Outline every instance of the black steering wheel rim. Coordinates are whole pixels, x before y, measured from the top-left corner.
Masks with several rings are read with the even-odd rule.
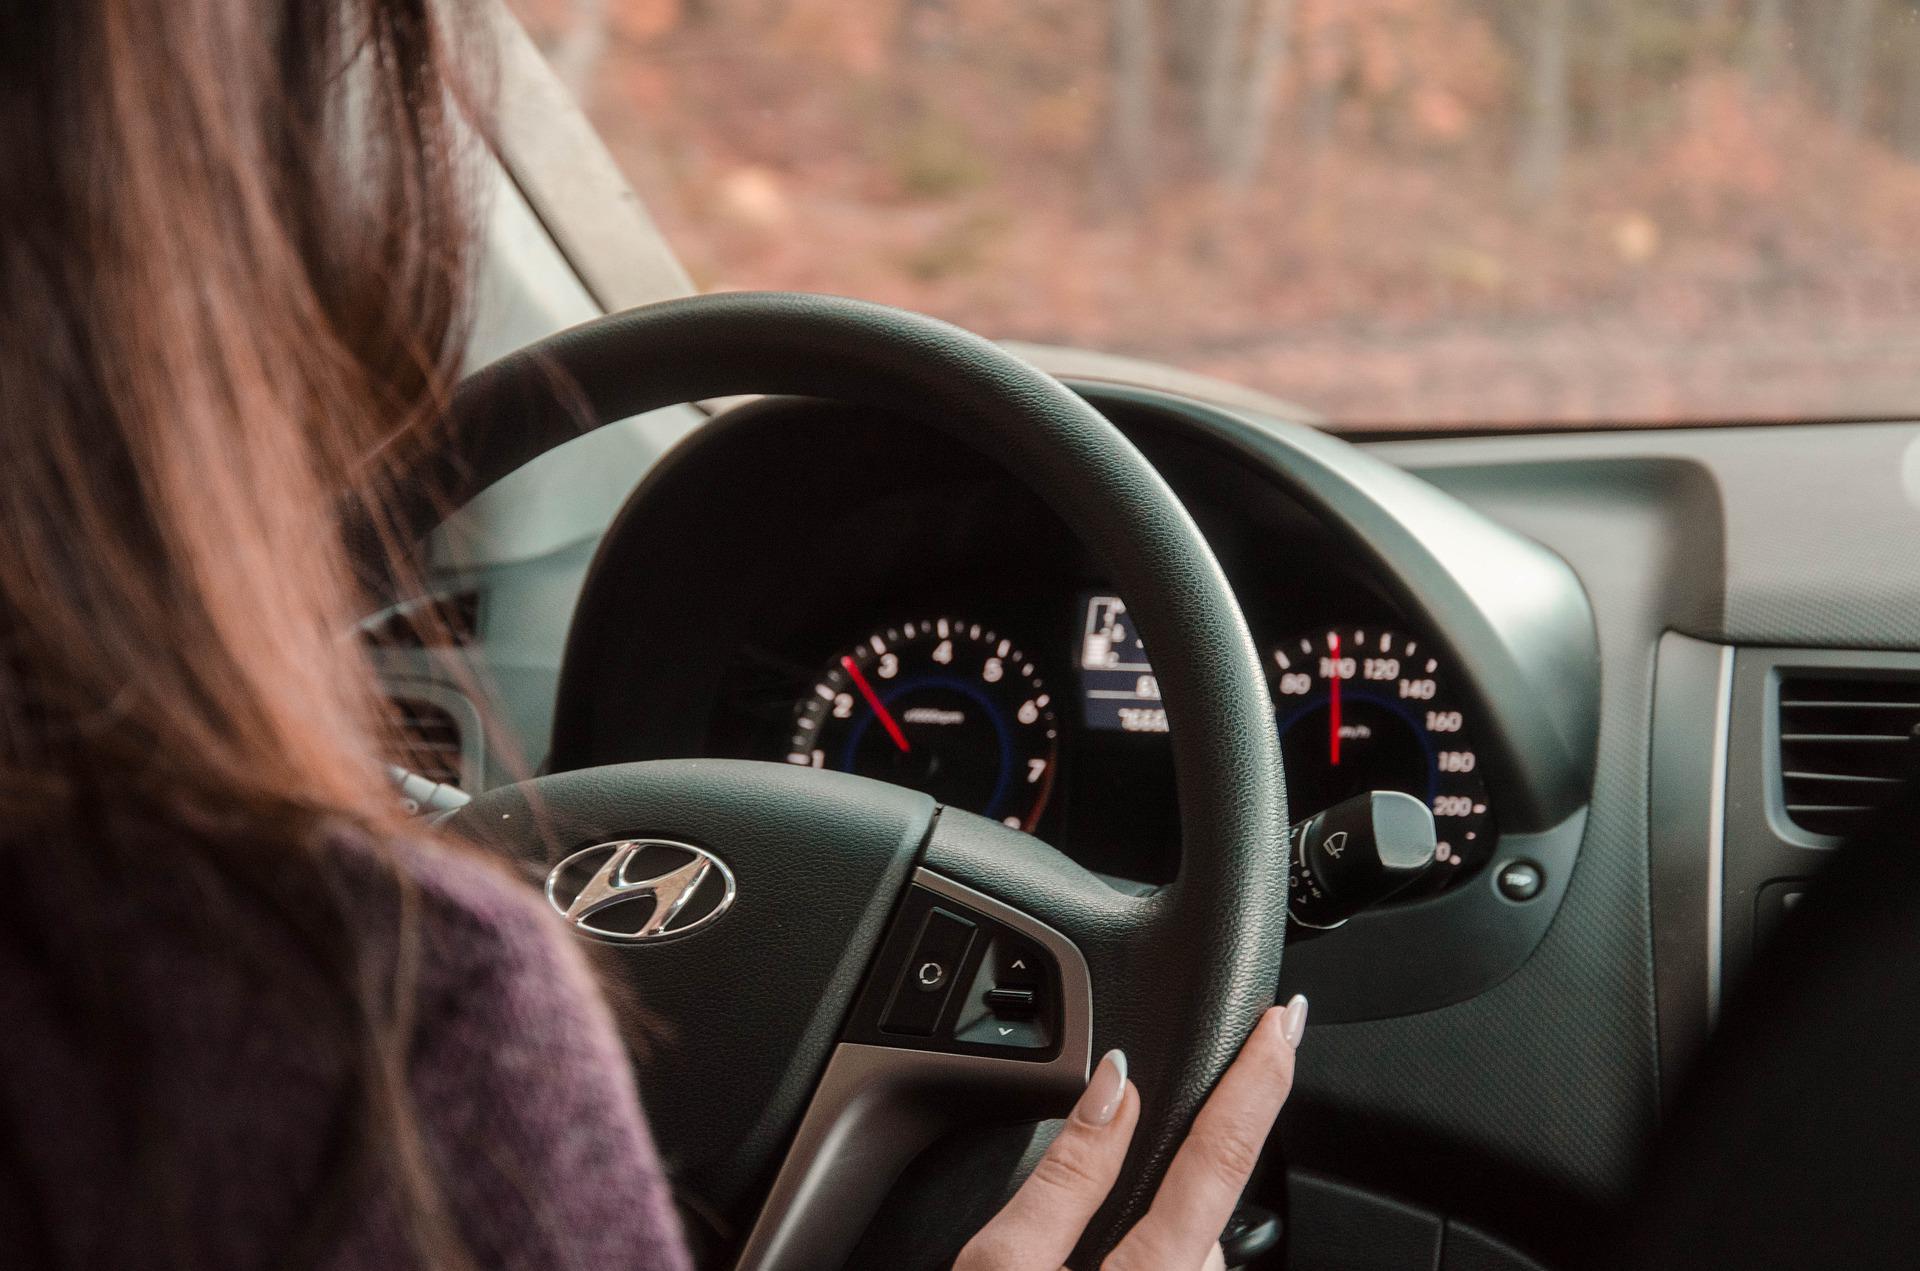
[[[475,373],[461,385],[450,408],[451,443],[405,484],[404,528],[418,539],[434,524],[438,508],[456,504],[556,445],[606,423],[686,401],[749,394],[789,394],[847,401],[941,428],[1022,479],[1103,559],[1154,657],[1171,726],[1183,840],[1177,879],[1149,898],[1123,897],[1048,850],[1012,852],[990,834],[935,837],[924,863],[1056,925],[1087,949],[1094,972],[1094,1041],[1128,1050],[1143,1096],[1143,1116],[1120,1184],[1082,1249],[1097,1258],[1142,1211],[1199,1105],[1273,995],[1284,937],[1286,812],[1279,747],[1259,658],[1230,586],[1197,527],[1158,473],[1108,421],[1050,377],[987,341],[930,318],[851,300],[808,295],[747,293],[676,300],[599,319],[548,338]]]

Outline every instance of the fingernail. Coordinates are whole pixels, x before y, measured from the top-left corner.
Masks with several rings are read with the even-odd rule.
[[[1117,1048],[1106,1053],[1073,1111],[1074,1118],[1089,1126],[1102,1127],[1112,1122],[1119,1109],[1126,1089],[1128,1067],[1125,1053]]]
[[[1307,1021],[1309,1006],[1308,1001],[1304,995],[1296,994],[1287,1004],[1283,1016],[1282,1027],[1283,1035],[1289,1045],[1297,1049],[1303,1037]]]

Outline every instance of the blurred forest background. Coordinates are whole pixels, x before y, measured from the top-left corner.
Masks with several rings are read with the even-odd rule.
[[[1920,412],[1920,3],[1915,0],[513,0],[703,288],[775,287],[843,292],[926,310],[992,335],[1133,354],[1227,377],[1360,426],[1912,415]]]

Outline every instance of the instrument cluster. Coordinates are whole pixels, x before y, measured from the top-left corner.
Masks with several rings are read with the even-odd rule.
[[[1180,811],[1165,709],[1149,649],[1141,641],[1098,545],[1080,541],[1040,498],[965,445],[832,403],[779,402],[731,415],[657,475],[621,521],[600,565],[609,581],[579,633],[585,641],[556,731],[556,761],[570,766],[694,755],[775,761],[845,771],[922,790],[944,803],[1038,835],[1096,872],[1145,883],[1167,882],[1179,869]],[[1342,528],[1277,487],[1267,470],[1201,438],[1126,415],[1131,438],[1180,495],[1231,581],[1268,672],[1296,820],[1368,790],[1400,790],[1434,811],[1443,864],[1424,887],[1446,890],[1477,872],[1493,853],[1500,819],[1478,733],[1495,736],[1437,622],[1366,562]]]
[[[958,612],[878,623],[824,654],[793,703],[783,757],[790,763],[845,771],[922,790],[941,802],[1027,830],[1124,836],[1135,815],[1102,815],[1134,804],[1128,793],[1167,786],[1169,723],[1151,661],[1119,595],[1089,589],[1073,605],[1076,629],[1039,632]],[[1495,819],[1474,746],[1472,710],[1447,673],[1442,652],[1432,639],[1385,622],[1348,619],[1287,632],[1264,647],[1293,813],[1299,819],[1367,791],[1397,791],[1421,800],[1435,815],[1440,866],[1419,891],[1441,891],[1487,862],[1495,842]],[[1055,792],[1072,789],[1077,813],[1048,818]],[[1164,832],[1164,816],[1146,820]]]

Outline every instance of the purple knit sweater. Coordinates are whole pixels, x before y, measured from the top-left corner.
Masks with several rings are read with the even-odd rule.
[[[45,959],[62,957],[60,923],[31,937],[0,931],[0,1265],[279,1267],[310,1220],[345,1090],[336,1048],[325,1045],[301,958],[271,914],[244,915],[231,941],[181,935],[206,925],[174,920],[207,901],[204,885],[142,890],[138,907],[106,897],[73,938],[135,940],[127,980],[109,990],[136,1004],[130,1027],[105,1033],[53,985]],[[417,1046],[409,1073],[430,1156],[438,1162],[462,1240],[479,1267],[678,1270],[688,1262],[624,1052],[578,949],[531,892],[488,865],[442,846],[409,844],[395,849],[420,894]],[[414,1265],[378,1179],[356,1189],[312,1253],[323,1267],[350,1269]],[[188,1218],[160,1238],[134,1241],[114,1218],[125,1190],[146,1176],[128,1162],[142,1143],[163,1143],[167,1178]],[[100,1054],[118,1044],[148,1050],[134,1121]]]

